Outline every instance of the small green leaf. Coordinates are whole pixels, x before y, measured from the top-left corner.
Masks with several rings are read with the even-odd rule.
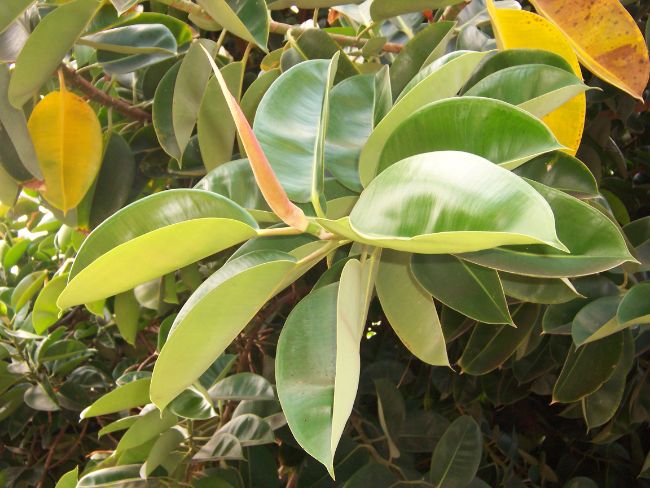
[[[37,271],[29,274],[22,279],[15,288],[11,296],[11,307],[17,312],[30,302],[31,299],[36,295],[43,285],[44,281],[47,276],[47,271]]]
[[[437,488],[455,488],[469,485],[475,476],[481,460],[482,450],[482,438],[479,426],[471,416],[460,416],[447,429],[438,443],[433,453],[429,475],[429,481]]]
[[[141,378],[119,386],[102,396],[92,404],[81,412],[80,418],[82,419],[119,412],[144,405],[149,402],[149,389],[151,381],[150,378]]]
[[[262,376],[251,373],[245,372],[226,377],[217,383],[209,389],[209,396],[215,400],[275,400],[275,393],[272,385]]]
[[[140,470],[141,477],[145,479],[154,472],[157,467],[163,465],[172,452],[176,449],[185,438],[186,434],[178,427],[174,427],[162,433],[158,439],[156,440]]]
[[[78,479],[78,473],[79,469],[77,465],[75,468],[67,472],[60,478],[54,488],[76,488]]]
[[[115,320],[121,335],[129,344],[134,345],[137,333],[140,314],[140,306],[133,292],[131,290],[118,294],[115,298]]]
[[[162,433],[174,426],[178,421],[177,417],[170,412],[166,410],[161,413],[154,408],[141,412],[137,419],[128,429],[122,437],[115,449],[115,454],[120,454],[128,450],[141,445],[157,437]]]
[[[650,322],[650,283],[639,283],[632,287],[623,297],[617,311],[617,318],[619,322],[623,324],[640,323],[646,323]]]
[[[216,434],[229,434],[237,438],[242,447],[252,446],[266,444],[274,442],[275,438],[272,429],[266,421],[253,414],[243,414],[232,419],[226,424],[218,430]]]
[[[67,284],[68,273],[63,274],[55,277],[46,284],[39,294],[35,302],[32,314],[32,322],[34,329],[37,334],[42,334],[51,326],[56,323],[60,315],[60,311],[56,304],[59,296]]]
[[[152,116],[153,124],[159,143],[166,153],[180,161],[182,154],[174,131],[173,120],[173,106],[174,88],[181,65],[180,60],[168,70],[161,79],[155,92],[152,108]]]
[[[269,33],[270,18],[265,0],[199,0],[198,3],[207,13],[211,17],[222,26],[226,30],[247,41],[255,44],[265,52],[267,49],[267,44]]]

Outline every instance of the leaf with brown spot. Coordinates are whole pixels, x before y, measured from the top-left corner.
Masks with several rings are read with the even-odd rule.
[[[582,64],[598,77],[641,100],[650,75],[650,64],[647,47],[643,35],[630,15],[619,0],[574,0],[570,2],[563,0],[531,0],[537,11],[558,27],[568,38]]]

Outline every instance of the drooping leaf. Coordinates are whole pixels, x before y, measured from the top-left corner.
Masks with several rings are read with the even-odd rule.
[[[500,366],[512,355],[531,332],[539,315],[540,307],[534,304],[523,304],[513,314],[513,320],[516,327],[505,325],[498,326],[482,324],[476,325],[459,361],[459,365],[464,373],[472,375],[484,375],[494,370]]]
[[[202,258],[255,236],[257,224],[246,211],[231,201],[213,193],[197,190],[177,189],[155,194],[140,200],[120,210],[94,230],[84,242],[73,264],[68,285],[59,298],[58,304],[62,309],[77,304],[92,302],[126,291],[137,285],[185,266]],[[151,256],[154,251],[165,259],[151,260],[145,258]],[[188,245],[179,247],[179,239]]]
[[[56,304],[57,299],[67,284],[68,275],[65,273],[51,279],[41,291],[36,299],[32,313],[32,322],[34,329],[37,334],[42,334],[52,325],[56,323],[59,317],[60,311]]]
[[[456,22],[446,21],[440,21],[431,24],[416,34],[403,48],[391,66],[391,86],[393,98],[396,98],[409,81],[424,67],[439,57],[443,55],[453,33],[453,28]]]
[[[379,21],[408,13],[417,12],[421,12],[425,10],[433,10],[443,8],[457,3],[457,0],[404,0],[397,2],[390,0],[373,0],[370,6],[370,12],[371,16],[374,21]]]
[[[268,90],[259,105],[254,123],[254,131],[278,178],[290,198],[296,202],[305,203],[310,202],[319,208],[323,192],[324,176],[324,153],[330,93],[337,64],[337,57],[332,60],[313,60],[302,63],[282,74]]]
[[[137,333],[140,314],[140,306],[133,292],[131,290],[120,293],[116,296],[114,305],[115,311],[115,321],[122,337],[130,344],[134,346]]]
[[[41,87],[52,75],[76,40],[80,36],[99,8],[101,3],[97,0],[74,0],[60,6],[43,18],[31,34],[16,61],[16,66],[9,85],[9,99],[14,107],[21,108]]]
[[[501,101],[477,97],[462,97],[443,100],[429,104],[414,113],[396,127],[386,141],[378,161],[377,171],[378,175],[393,164],[409,156],[428,152],[453,150],[475,154],[508,169],[513,169],[535,157],[561,148],[548,128],[539,120],[525,111]]]
[[[487,5],[498,45],[500,50],[517,48],[540,49],[556,53],[568,62],[576,76],[581,78],[581,72],[578,60],[568,40],[559,29],[539,15],[523,10],[497,9],[494,5],[493,0],[487,0]],[[567,148],[569,154],[574,155],[580,143],[582,136],[586,111],[586,99],[584,94],[577,96],[543,118],[544,121],[553,132],[559,142]]]
[[[618,333],[594,342],[586,344],[576,349],[572,347],[567,357],[561,372],[553,389],[553,401],[567,403],[575,402],[595,391],[612,376],[623,351],[623,333]]]
[[[475,476],[481,460],[482,452],[482,437],[479,426],[471,416],[460,416],[449,426],[438,443],[433,453],[429,475],[429,481],[437,488],[455,488],[469,485]]]
[[[393,165],[376,178],[362,194],[349,218],[334,222],[318,220],[327,229],[358,241],[402,251],[429,254],[444,254],[473,249],[484,249],[508,243],[545,242],[558,247],[562,247],[555,235],[553,213],[537,193],[518,177],[482,158],[471,154],[452,151],[444,151],[413,156]]]
[[[114,413],[142,406],[149,402],[149,390],[151,378],[141,378],[119,386],[104,395],[82,411],[80,417],[82,419]]]
[[[161,411],[171,400],[199,377],[225,349],[259,310],[275,293],[279,292],[284,278],[295,266],[296,259],[286,253],[270,251],[259,251],[242,256],[229,262],[218,270],[197,289],[178,314],[154,368],[151,390],[151,399]],[[211,327],[205,328],[205,317],[211,317]],[[241,289],[247,290],[246,299],[241,299]],[[177,368],[179,363],[187,365],[181,369]]]
[[[609,0],[594,2],[584,0],[570,4],[557,0],[533,0],[533,4],[538,12],[548,19],[565,34],[582,63],[593,73],[600,78],[642,101],[650,72],[650,63],[648,59],[648,49],[636,22],[621,3],[615,0]]]
[[[198,3],[208,14],[226,30],[247,41],[255,44],[266,52],[269,32],[269,24],[270,20],[265,0],[199,0]]]
[[[650,322],[650,283],[639,283],[631,288],[623,297],[617,310],[616,316],[618,321],[623,324],[638,323],[646,323]]]
[[[208,172],[218,166],[231,160],[236,133],[236,128],[231,116],[225,99],[217,81],[214,77],[209,82],[205,89],[198,113],[197,130],[202,159]],[[233,62],[222,68],[221,72],[231,93],[238,101],[241,93],[245,66],[240,62]]]
[[[501,247],[475,253],[463,254],[462,258],[481,265],[508,272],[530,276],[557,278],[572,277],[592,274],[612,268],[622,263],[633,259],[630,254],[619,230],[608,218],[596,209],[581,201],[562,192],[529,180],[528,181],[548,202],[555,217],[558,238],[568,247],[570,253],[564,253],[543,245]]]
[[[410,270],[410,262],[411,258],[409,254],[383,250],[376,281],[377,294],[384,312],[391,326],[402,342],[415,356],[426,363],[438,366],[448,366],[449,362],[441,326],[435,306],[432,298],[415,279]]]
[[[471,264],[451,255],[439,254],[441,255],[414,255],[411,265],[414,276],[422,287],[447,306],[475,320],[495,324],[510,324],[511,320],[499,275],[496,271]]]
[[[40,168],[45,180],[44,196],[50,204],[64,212],[74,208],[81,202],[93,183],[101,166],[103,141],[100,123],[94,111],[85,101],[61,87],[61,91],[50,93],[37,104],[28,120],[28,128],[33,141]]]
[[[433,62],[415,76],[406,86],[395,104],[381,120],[370,135],[360,154],[359,169],[360,182],[366,187],[377,173],[379,160],[387,139],[396,128],[413,113],[426,104],[454,96],[465,83],[472,72],[487,53],[464,52],[459,55],[453,53]]]

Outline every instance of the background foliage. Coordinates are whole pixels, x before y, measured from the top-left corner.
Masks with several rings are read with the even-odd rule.
[[[648,58],[644,37],[650,5],[647,1],[557,2],[410,0],[342,3],[324,0],[173,0],[6,1],[0,7],[0,192],[2,219],[0,311],[0,474],[6,486],[193,486],[197,487],[518,486],[614,487],[650,485],[650,332],[650,198],[650,146],[646,135]],[[527,235],[527,241],[471,240],[437,241],[437,233],[477,229],[487,221],[507,235]],[[404,218],[431,204],[431,193],[444,200],[451,227],[432,229]],[[341,323],[359,324],[348,336],[335,336]],[[320,226],[343,239],[327,241]],[[317,402],[326,413],[314,413],[309,402]],[[351,408],[349,419],[333,401]],[[448,158],[435,151],[463,151]]]

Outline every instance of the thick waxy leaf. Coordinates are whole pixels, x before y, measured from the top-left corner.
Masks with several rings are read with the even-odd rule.
[[[459,55],[450,54],[435,61],[422,70],[409,83],[399,97],[395,104],[381,120],[371,134],[361,152],[359,164],[359,174],[361,182],[364,186],[368,186],[377,173],[380,156],[388,138],[397,127],[413,113],[426,104],[456,95],[481,60],[485,57],[486,53],[465,52]]]
[[[417,357],[426,363],[438,366],[448,366],[449,362],[441,326],[433,300],[430,294],[425,291],[415,279],[410,270],[410,254],[384,250],[382,255],[378,270],[376,281],[377,294],[384,312],[392,328],[406,347]]]
[[[337,63],[336,57],[332,61],[322,60],[314,60],[301,63],[281,75],[265,94],[259,105],[254,123],[254,131],[275,172],[291,200],[303,203],[310,202],[319,208],[323,190],[324,178],[324,148],[329,106],[330,91]]]
[[[456,419],[447,429],[437,444],[432,456],[429,480],[436,488],[452,488],[469,486],[476,474],[481,460],[482,452],[482,437],[479,426],[471,416],[461,416]]]
[[[9,145],[13,147],[20,163],[21,169],[25,169],[33,176],[37,178],[42,178],[42,177],[36,154],[28,129],[24,112],[20,109],[15,108],[10,102],[8,95],[8,91],[11,77],[7,65],[3,64],[0,67],[0,132],[6,132],[9,141],[1,143],[6,149]],[[0,150],[1,163],[4,167],[9,161],[5,161],[5,152]],[[6,169],[12,174],[11,168]]]
[[[247,41],[255,44],[265,51],[267,44],[269,32],[269,24],[270,20],[265,0],[198,0],[199,5],[218,23],[226,30]]]
[[[617,311],[617,320],[621,323],[625,324],[630,323],[646,323],[650,322],[650,283],[639,283],[631,288],[623,297]]]
[[[60,311],[56,304],[58,298],[61,293],[67,284],[68,274],[66,273],[55,277],[46,284],[39,294],[35,302],[32,314],[32,322],[34,329],[37,334],[42,334],[52,325],[56,323],[59,317]]]
[[[555,235],[553,214],[540,196],[522,180],[508,171],[472,154],[450,151],[413,156],[393,165],[376,178],[362,194],[349,219],[335,222],[336,230],[326,220],[320,223],[333,232],[341,232],[352,239],[397,250],[428,254],[445,254],[493,247],[508,243],[543,242],[562,247]]]
[[[237,437],[231,434],[223,432],[216,432],[212,437],[197,453],[193,458],[195,460],[240,460],[245,459],[243,452],[242,446]]]
[[[228,106],[217,80],[213,78],[208,83],[202,98],[198,114],[197,127],[198,137],[201,154],[205,167],[209,171],[224,163],[231,161],[236,134],[236,128],[229,111]],[[245,65],[240,62],[233,62],[222,68],[221,72],[231,93],[238,101],[241,93]],[[250,189],[251,193],[256,193],[255,189]]]
[[[650,72],[650,63],[648,59],[648,49],[636,22],[621,3],[616,0],[607,0],[596,2],[585,0],[569,3],[558,0],[533,0],[533,4],[539,13],[546,17],[565,34],[583,64],[595,75],[642,101]]]
[[[445,50],[453,34],[453,28],[456,22],[444,21],[440,21],[431,24],[416,34],[404,47],[391,66],[390,74],[391,76],[391,86],[393,98],[396,98],[409,81],[423,68],[445,53]]]
[[[609,219],[596,209],[581,201],[562,192],[528,180],[528,182],[546,199],[552,209],[555,218],[558,238],[569,248],[569,253],[564,253],[547,246],[528,246],[506,247],[462,255],[463,258],[481,265],[504,271],[531,276],[546,277],[572,277],[592,274],[612,268],[622,263],[633,259],[618,229]]]
[[[51,92],[37,104],[28,120],[28,128],[33,141],[41,170],[45,180],[44,196],[51,205],[65,213],[79,204],[92,185],[101,166],[103,141],[100,123],[93,109],[84,100],[62,88],[61,92]]]
[[[621,301],[621,296],[606,296],[597,299],[589,303],[577,313],[573,321],[571,329],[571,333],[574,343],[578,346],[598,340],[613,334],[630,326],[632,324],[619,322],[617,316],[617,310]]]
[[[544,304],[558,304],[568,302],[581,296],[575,289],[568,280],[536,278],[501,272],[499,275],[506,295],[523,301]]]
[[[340,46],[322,29],[306,29],[298,38],[295,44],[295,49],[304,59],[331,59],[339,52],[339,58],[335,80],[335,84],[351,76],[358,75],[360,71],[356,64],[352,62],[348,56],[344,54]]]
[[[538,157],[513,170],[515,174],[538,182],[550,187],[580,196],[594,197],[598,196],[598,188],[595,178],[587,166],[576,158],[560,151],[556,151]]]
[[[581,72],[578,60],[568,40],[560,30],[542,17],[530,12],[522,10],[498,9],[494,6],[493,0],[487,0],[487,5],[498,45],[500,50],[517,48],[540,49],[552,52],[559,55],[568,62],[576,76],[581,78]],[[586,111],[586,97],[582,94],[577,96],[543,118],[544,121],[553,132],[559,142],[567,148],[570,154],[575,154],[580,143],[582,136]]]
[[[650,270],[650,215],[636,220],[624,225],[623,230],[630,243],[634,248],[636,256],[641,263],[641,271]]]
[[[635,353],[634,348],[634,340],[631,334],[628,332],[623,335],[623,351],[612,376],[595,392],[583,398],[582,403],[583,414],[586,423],[589,428],[594,428],[603,425],[613,417],[617,410],[624,394],[626,381],[626,377],[633,363]]]
[[[264,377],[251,373],[240,373],[225,378],[214,385],[209,391],[210,397],[216,400],[275,400],[275,394],[272,385]]]
[[[142,199],[122,209],[95,229],[85,241],[78,253],[70,273],[70,281],[59,299],[58,305],[63,309],[75,304],[88,303],[129,290],[135,286],[183,267],[207,256],[255,236],[257,224],[245,210],[229,200],[216,194],[198,190],[169,190]],[[154,254],[165,259],[150,259]]]
[[[561,148],[548,128],[539,120],[525,111],[501,101],[476,97],[461,97],[448,99],[426,105],[402,122],[391,134],[387,140],[380,155],[377,170],[378,175],[392,164],[409,156],[433,151],[454,150],[475,154],[508,169],[513,169],[536,156]]]
[[[494,370],[503,364],[517,349],[530,334],[539,315],[540,307],[534,304],[523,304],[513,313],[513,318],[516,328],[508,325],[498,326],[477,324],[474,329],[458,363],[464,373],[472,375],[484,375]]]
[[[177,48],[176,39],[170,30],[162,24],[140,24],[128,26],[119,27],[98,32],[81,38],[78,43],[99,50],[123,54],[161,54],[165,55],[176,54]]]
[[[227,85],[216,64],[206,49],[205,53],[208,57],[215,76],[223,93],[232,117],[235,123],[240,140],[250,163],[257,184],[267,203],[277,216],[290,226],[303,231],[307,229],[309,223],[302,210],[291,202],[277,177],[269,161],[242,110],[229,90]]]
[[[141,1],[139,0],[111,0],[111,2],[117,11],[119,16],[121,15],[136,5]]]
[[[100,6],[100,2],[96,0],[74,0],[58,7],[52,12],[43,18],[31,34],[16,61],[16,67],[9,86],[9,99],[15,107],[20,108],[32,97],[51,76],[63,59],[70,48],[86,27]]]
[[[174,130],[173,121],[173,103],[174,89],[180,68],[182,62],[178,62],[167,71],[160,81],[156,89],[152,107],[152,115],[153,125],[159,142],[164,151],[175,159],[180,160],[182,155]]]
[[[149,389],[151,381],[150,378],[141,378],[119,386],[101,397],[88,407],[81,412],[81,419],[104,415],[118,412],[142,406],[149,402]]]
[[[114,308],[115,314],[115,321],[122,337],[130,344],[134,346],[137,333],[140,313],[140,306],[133,292],[131,290],[118,294],[115,298]]]
[[[561,372],[553,389],[553,401],[557,402],[568,403],[574,402],[594,392],[613,375],[623,350],[623,333],[618,333],[580,347],[576,349],[572,347],[567,357]]]
[[[497,272],[464,261],[454,256],[441,254],[442,255],[414,255],[411,266],[414,276],[423,287],[437,299],[449,307],[469,317],[479,321],[494,324],[511,324],[512,320],[509,313],[502,285]]]
[[[583,83],[581,79],[571,72],[553,66],[540,64],[529,64],[505,68],[484,78],[468,90],[464,95],[498,99],[520,107],[538,117],[543,117],[576,96],[586,91],[589,87]]]
[[[415,12],[421,12],[425,10],[434,10],[458,3],[458,0],[403,0],[399,2],[392,0],[373,0],[370,9],[371,18],[375,21],[379,21],[404,14]]]
[[[188,144],[197,120],[204,95],[212,70],[204,49],[212,56],[216,55],[217,46],[215,42],[207,39],[200,39],[191,45],[182,62],[175,81],[172,105],[172,112],[173,128],[180,151],[183,152]]]
[[[166,342],[155,365],[151,388],[151,400],[162,410],[173,398],[199,378],[202,374],[234,339],[265,303],[280,290],[284,278],[296,265],[296,259],[285,253],[270,251],[258,251],[232,260],[217,271],[198,288],[182,308],[175,320]],[[246,290],[246,300],[241,300],[241,290]],[[206,317],[210,318],[210,326],[206,328]],[[187,365],[178,369],[178,364]]]
[[[17,312],[22,308],[29,303],[32,298],[36,295],[43,285],[44,280],[47,276],[47,271],[37,271],[31,273],[26,276],[17,284],[12,293],[10,303],[15,312]]]

